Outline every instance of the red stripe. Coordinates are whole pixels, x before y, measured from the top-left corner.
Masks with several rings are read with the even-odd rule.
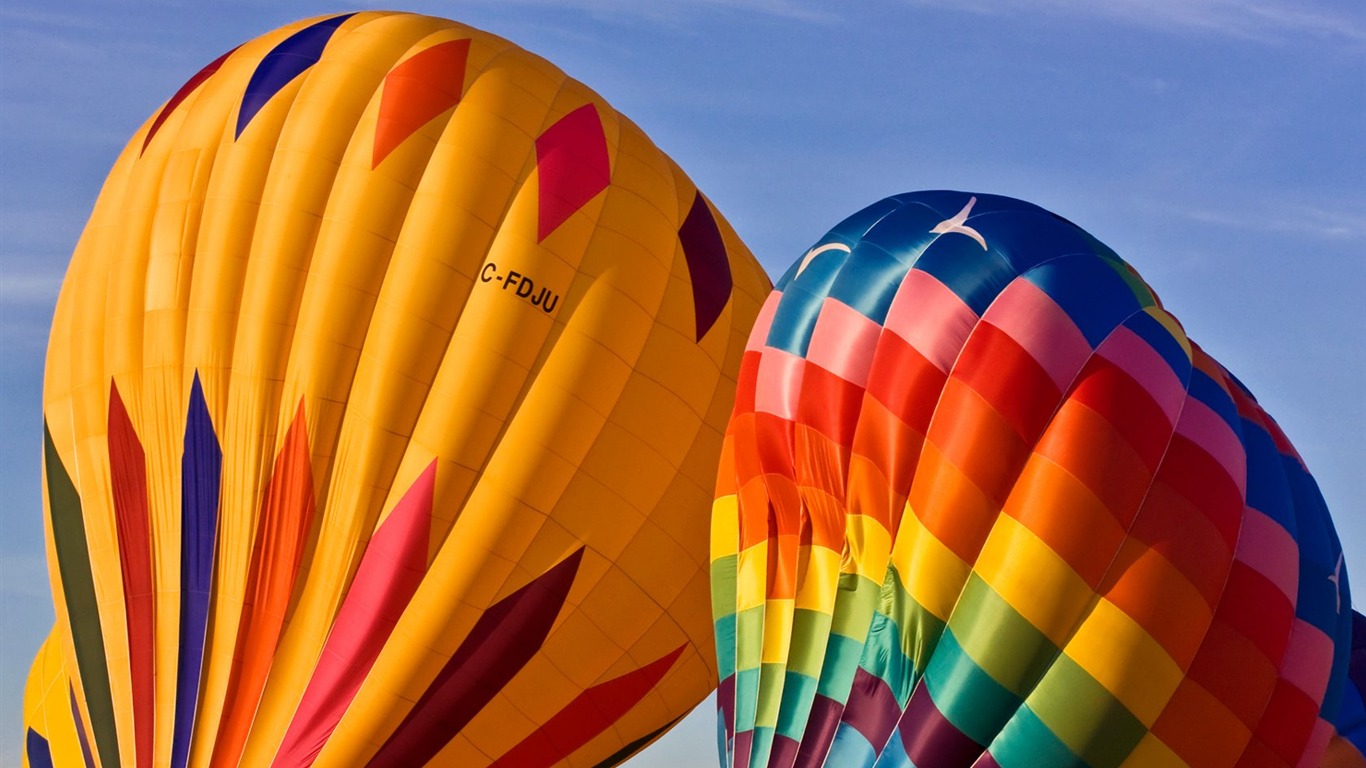
[[[369,542],[322,651],[318,663],[272,766],[311,766],[355,696],[426,573],[436,463],[435,459],[411,486]]]
[[[686,646],[681,645],[667,655],[639,669],[585,690],[562,710],[493,764],[495,768],[533,768],[552,765],[566,758],[618,721],[653,689],[673,665]]]
[[[155,594],[152,572],[145,458],[143,449],[115,385],[111,380],[108,420],[108,444],[112,491],[125,600],[133,708],[136,766],[152,766],[155,656]]]
[[[954,366],[953,376],[972,388],[1007,420],[1026,444],[1034,443],[1046,427],[1062,398],[1062,393],[1048,373],[1029,352],[1003,331],[988,323],[979,323]]]
[[[157,115],[147,133],[140,154],[145,151],[152,139],[159,131],[165,121],[174,110],[193,92],[219,69],[224,62],[237,48],[235,47],[208,64],[185,83],[172,97]]]

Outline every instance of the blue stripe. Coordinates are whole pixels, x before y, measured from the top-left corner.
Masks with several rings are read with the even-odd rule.
[[[1193,369],[1188,388],[1189,394],[1212,409],[1228,426],[1235,435],[1241,434],[1242,420],[1232,399],[1222,386],[1202,370]]]
[[[846,722],[841,722],[835,734],[830,749],[824,762],[825,766],[838,766],[842,768],[872,768],[877,758],[877,754],[872,744],[856,729]]]
[[[1243,444],[1247,459],[1247,505],[1260,511],[1280,524],[1294,538],[1297,530],[1293,502],[1284,472],[1282,457],[1272,438],[1261,425],[1245,419],[1241,421]]]
[[[766,342],[767,346],[805,358],[809,346],[813,328],[823,303],[849,255],[844,251],[830,250],[815,257],[799,277],[790,281],[781,295]]]
[[[26,734],[26,754],[30,768],[53,768],[53,762],[48,741],[30,727]]]
[[[830,297],[840,301],[879,325],[883,325],[893,299],[910,268],[909,260],[903,260],[876,245],[864,241],[856,245],[830,289]]]
[[[235,138],[240,137],[243,131],[255,116],[273,96],[299,75],[314,65],[320,58],[325,47],[337,28],[354,13],[329,18],[299,31],[284,40],[265,56],[252,75],[244,94],[238,117]]]
[[[1093,255],[1067,256],[1049,261],[1026,272],[1023,276],[1047,294],[1070,316],[1094,350],[1119,324],[1141,309],[1141,305],[1127,282],[1117,273],[1109,260]]]
[[[177,682],[171,762],[172,768],[183,768],[187,764],[198,700],[215,556],[222,453],[209,413],[199,377],[196,372],[193,382],[188,409],[182,460],[182,537],[180,639],[178,655]]]

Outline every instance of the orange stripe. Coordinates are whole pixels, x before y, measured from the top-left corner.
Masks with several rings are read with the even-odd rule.
[[[1004,511],[1027,527],[1074,569],[1089,586],[1096,588],[1126,536],[1126,532],[1104,504],[1077,478],[1047,458],[1035,455],[1023,473]]]
[[[954,464],[984,492],[998,508],[1003,505],[1029,455],[1029,447],[995,408],[978,393],[961,381],[952,378],[946,386],[928,435],[929,441],[939,447],[946,459]]]
[[[264,687],[289,605],[315,506],[303,401],[287,433],[266,491],[259,521],[233,664],[225,699],[225,712],[213,750],[212,768],[231,768],[237,765]]]
[[[1147,465],[1109,421],[1084,404],[1069,400],[1064,404],[1036,449],[1038,453],[1051,459],[1078,479],[1104,504],[1123,526],[1127,527],[1137,512],[1153,479]]]
[[[974,562],[1000,510],[961,470],[945,457],[933,443],[926,443],[910,494],[910,506],[926,530],[964,562]]]
[[[1213,617],[1212,608],[1186,576],[1156,550],[1131,537],[1122,546],[1099,591],[1152,635],[1182,669],[1188,668]]]

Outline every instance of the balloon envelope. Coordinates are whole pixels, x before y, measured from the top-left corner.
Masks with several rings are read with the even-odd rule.
[[[503,40],[453,22],[409,14],[361,12],[307,20],[262,36],[219,57],[188,81],[133,137],[110,173],[72,260],[55,313],[45,381],[45,493],[57,626],[35,665],[27,763],[79,755],[102,766],[594,765],[624,760],[692,708],[716,683],[707,591],[707,509],[743,342],[770,284],[753,258],[698,188],[627,119],[555,67]]]
[[[719,667],[722,763],[737,766],[953,766],[1314,764],[1331,737],[1346,674],[1352,615],[1341,549],[1317,486],[1289,442],[1241,383],[1192,342],[1130,266],[1081,228],[1036,206],[1005,197],[924,191],[881,200],[837,225],[788,270],[767,300],[748,344],[723,452],[713,516],[712,581]]]

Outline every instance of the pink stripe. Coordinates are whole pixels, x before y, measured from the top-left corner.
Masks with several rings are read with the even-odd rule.
[[[1186,397],[1185,386],[1158,352],[1139,336],[1128,328],[1120,327],[1115,330],[1097,350],[1098,354],[1124,371],[1148,392],[1168,418],[1168,429],[1175,423]]]
[[[1336,727],[1332,724],[1320,717],[1315,724],[1311,735],[1298,763],[1296,768],[1318,768],[1326,751],[1332,737],[1336,732]]]
[[[826,298],[814,327],[806,358],[810,362],[818,365],[860,388],[865,388],[881,327],[872,320],[836,299]]]
[[[746,346],[746,351],[754,351],[763,350],[770,331],[775,314],[782,296],[781,291],[773,290],[766,298],[757,316]]]
[[[1183,435],[1202,448],[1223,467],[1244,497],[1246,493],[1246,454],[1240,440],[1224,420],[1208,406],[1193,396],[1188,402],[1177,425],[1177,433]]]
[[[1318,628],[1300,619],[1296,619],[1282,665],[1280,676],[1305,693],[1311,700],[1318,701],[1323,697],[1330,677],[1334,648],[1333,640]]]
[[[1066,312],[1044,292],[1029,280],[1015,280],[994,301],[983,317],[983,321],[991,323],[1009,336],[1028,352],[1048,374],[1060,391],[1066,391],[1091,354],[1092,348]]]
[[[1298,545],[1288,531],[1273,519],[1260,511],[1249,507],[1244,511],[1242,528],[1237,546],[1236,558],[1267,578],[1293,603],[1296,599],[1298,587]]]
[[[770,348],[764,350],[760,359],[755,386],[755,411],[774,415],[789,421],[794,421],[802,382],[804,359],[782,350]]]
[[[425,574],[436,465],[434,460],[412,485],[371,538],[344,599],[313,674],[272,766],[298,768],[312,764],[355,696]]]
[[[953,292],[928,273],[913,269],[908,273],[890,307],[885,327],[905,340],[932,364],[945,373],[949,372],[979,317]]]

